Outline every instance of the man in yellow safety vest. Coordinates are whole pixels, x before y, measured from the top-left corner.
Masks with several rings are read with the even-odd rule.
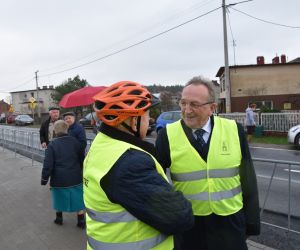
[[[199,77],[194,77],[184,87],[179,105],[181,109],[182,119],[172,124],[168,124],[166,128],[160,131],[156,142],[158,159],[164,169],[169,167],[172,181],[176,190],[182,191],[185,196],[192,204],[195,221],[194,227],[190,230],[185,232],[176,238],[176,249],[191,250],[242,250],[247,249],[246,240],[247,235],[257,235],[260,231],[259,204],[256,177],[247,142],[245,138],[243,127],[232,120],[224,119],[213,115],[216,105],[214,92],[209,82]]]

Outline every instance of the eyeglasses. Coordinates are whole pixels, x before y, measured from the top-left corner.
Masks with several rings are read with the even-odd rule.
[[[213,103],[212,101],[201,104],[197,102],[188,102],[184,100],[180,100],[179,103],[179,104],[182,108],[186,108],[186,107],[188,104],[190,108],[196,110],[194,109],[199,109],[199,108],[208,104],[212,104]]]

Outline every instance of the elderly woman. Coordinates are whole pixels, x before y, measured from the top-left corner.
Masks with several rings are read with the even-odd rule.
[[[59,120],[54,123],[54,131],[56,135],[56,138],[50,142],[45,152],[45,157],[42,172],[41,185],[46,185],[50,177],[50,183],[53,207],[56,211],[56,219],[53,221],[58,225],[63,225],[63,212],[77,212],[77,225],[80,229],[85,227],[84,212],[82,174],[80,159],[79,157],[80,153],[80,143],[73,137],[68,135],[68,125],[65,121]]]
[[[73,112],[67,112],[63,114],[63,118],[66,123],[67,123],[69,127],[68,132],[69,135],[75,137],[78,141],[80,144],[80,158],[81,166],[83,165],[83,161],[85,156],[85,149],[87,144],[86,137],[85,128],[84,130],[83,126],[75,121],[75,113]]]

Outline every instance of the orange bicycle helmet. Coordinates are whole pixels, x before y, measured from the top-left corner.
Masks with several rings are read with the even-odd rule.
[[[94,108],[99,119],[103,121],[106,124],[112,126],[116,126],[120,124],[129,117],[141,116],[151,107],[159,103],[153,100],[151,95],[149,91],[144,87],[140,84],[135,82],[129,81],[122,81],[116,83],[105,89],[93,97],[95,101]]]

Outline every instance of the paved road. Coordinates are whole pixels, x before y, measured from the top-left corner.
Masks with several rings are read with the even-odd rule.
[[[270,159],[277,160],[293,161],[298,162],[300,161],[300,150],[296,150],[292,145],[286,145],[280,146],[280,145],[252,144],[250,148],[252,156],[258,158]]]

